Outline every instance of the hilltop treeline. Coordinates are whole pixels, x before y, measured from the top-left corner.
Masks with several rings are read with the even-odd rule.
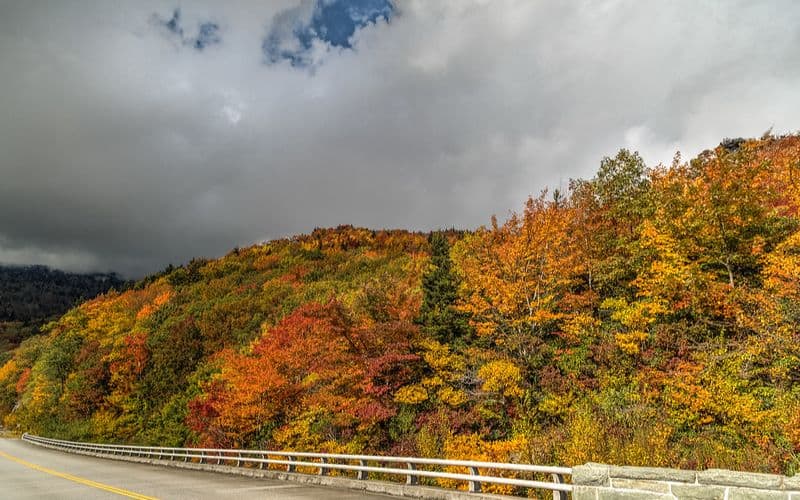
[[[602,161],[593,179],[572,181],[566,192],[546,192],[528,200],[519,213],[474,231],[425,234],[341,227],[237,250],[215,261],[194,261],[122,293],[111,293],[72,309],[41,336],[25,341],[0,371],[0,411],[7,427],[67,438],[161,444],[304,449],[573,464],[591,461],[691,468],[718,467],[793,473],[800,463],[800,217],[800,136],[728,141],[690,161],[648,168],[637,154],[624,150]]]
[[[93,298],[113,288],[122,290],[127,283],[114,274],[94,273],[88,274],[70,273],[41,266],[0,266],[0,354],[18,345],[21,340],[37,333],[40,326],[49,321],[56,319],[84,300]]]

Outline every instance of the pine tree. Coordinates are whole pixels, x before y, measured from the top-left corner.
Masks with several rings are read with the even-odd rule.
[[[455,309],[454,305],[458,297],[459,280],[452,270],[452,262],[450,256],[450,246],[445,234],[441,232],[433,232],[428,239],[431,247],[431,267],[422,277],[423,300],[417,322],[428,335],[440,342],[451,343],[458,341],[467,342],[470,330],[466,314]]]

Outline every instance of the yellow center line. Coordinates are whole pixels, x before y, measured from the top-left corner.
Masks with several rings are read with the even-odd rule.
[[[112,486],[79,477],[69,474],[49,469],[13,456],[1,451],[0,456],[9,460],[38,471],[102,490],[114,493],[122,496],[140,500],[158,500],[157,498],[144,495]]]

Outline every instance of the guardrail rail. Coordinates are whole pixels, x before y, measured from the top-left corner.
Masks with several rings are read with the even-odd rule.
[[[421,477],[468,482],[468,491],[480,493],[482,484],[509,485],[522,488],[552,490],[554,500],[566,500],[568,493],[572,491],[572,485],[565,483],[565,476],[572,475],[572,469],[568,467],[427,458],[337,454],[285,451],[160,447],[123,445],[77,442],[42,437],[24,433],[22,439],[33,444],[64,451],[81,452],[112,456],[126,456],[173,461],[178,460],[241,467],[251,466],[263,469],[269,465],[285,466],[286,472],[303,473],[298,467],[315,469],[317,475],[328,475],[331,470],[355,472],[358,480],[368,480],[370,473],[404,476],[407,485],[417,485]],[[549,476],[553,481],[514,478],[492,475],[492,471],[506,471]],[[466,468],[470,473],[461,473],[427,470],[423,467],[451,467]]]

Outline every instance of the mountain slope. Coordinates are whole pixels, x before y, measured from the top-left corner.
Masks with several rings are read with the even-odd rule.
[[[568,192],[531,197],[518,215],[472,232],[435,235],[341,227],[237,250],[216,261],[197,261],[142,282],[124,293],[112,293],[78,306],[49,327],[46,336],[27,340],[0,370],[0,411],[7,426],[55,436],[130,442],[373,452],[569,464],[593,461],[662,466],[739,468],[793,473],[800,464],[800,321],[800,187],[800,136],[728,141],[686,163],[647,168],[637,154],[625,151],[602,161],[595,178],[573,181]]]

